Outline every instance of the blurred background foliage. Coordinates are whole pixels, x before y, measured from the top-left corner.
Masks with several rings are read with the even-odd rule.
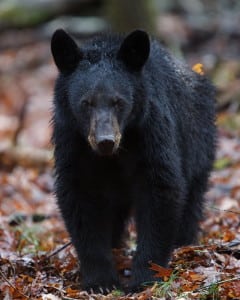
[[[57,28],[63,28],[79,40],[80,45],[86,39],[97,33],[110,31],[128,32],[136,28],[143,29],[154,35],[176,55],[186,60],[191,68],[198,63],[202,63],[205,74],[211,78],[217,88],[217,102],[218,110],[228,114],[222,114],[218,121],[238,132],[240,127],[239,107],[240,101],[240,0],[117,0],[0,0],[0,114],[0,123],[5,125],[4,129],[15,143],[26,144],[33,144],[39,147],[49,147],[50,131],[48,124],[50,113],[53,84],[56,76],[56,70],[52,63],[49,45],[52,34]],[[12,117],[16,119],[6,119],[6,115]]]

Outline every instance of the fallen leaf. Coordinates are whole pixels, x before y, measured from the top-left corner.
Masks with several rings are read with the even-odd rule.
[[[153,276],[159,278],[170,277],[173,271],[172,269],[161,267],[160,265],[150,262],[149,261],[150,265],[150,268],[148,268],[156,272],[158,272]]]

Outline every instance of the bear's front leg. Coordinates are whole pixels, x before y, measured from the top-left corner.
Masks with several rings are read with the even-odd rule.
[[[80,261],[80,268],[83,280],[83,286],[87,291],[91,291],[103,293],[108,293],[120,286],[119,283],[113,260],[111,247],[112,239],[112,225],[110,221],[112,215],[104,213],[103,209],[98,208],[95,212],[89,211],[83,214],[81,228],[78,232],[78,236],[75,243]]]
[[[147,196],[145,193],[145,197],[139,197],[136,209],[136,223],[138,236],[137,243],[137,249],[133,264],[132,281],[131,288],[133,291],[145,284],[147,285],[151,284],[155,281],[160,280],[154,277],[154,273],[150,268],[150,262],[158,264],[161,266],[166,267],[173,249],[180,223],[181,209],[179,201],[181,202],[182,192],[176,187],[165,187],[151,188],[151,193]]]
[[[149,269],[151,262],[158,264],[166,268],[168,262],[176,240],[178,231],[180,225],[182,212],[185,204],[185,199],[184,192],[185,186],[178,163],[175,164],[175,169],[173,169],[174,163],[168,164],[169,160],[161,162],[156,160],[152,166],[148,168],[146,173],[141,180],[139,191],[135,200],[136,223],[138,239],[137,240],[137,250],[133,261],[132,282],[130,286],[130,290],[136,290],[144,284],[150,284],[160,279],[154,278],[154,272]]]
[[[100,199],[91,199],[90,197],[80,193],[78,188],[71,187],[64,195],[59,192],[58,195],[58,202],[67,228],[73,244],[76,249],[80,262],[80,269],[82,277],[83,288],[89,292],[102,293],[107,293],[119,286],[118,276],[114,266],[111,249],[112,233],[111,215],[106,207],[102,205]],[[96,208],[96,202],[99,203]]]

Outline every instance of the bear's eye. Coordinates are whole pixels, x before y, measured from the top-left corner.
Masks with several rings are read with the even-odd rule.
[[[123,105],[123,101],[121,99],[117,98],[115,99],[114,99],[112,103],[113,107],[118,108],[118,109],[122,107]]]
[[[114,99],[112,104],[114,105],[112,106],[118,106],[120,101],[118,99]]]
[[[81,103],[81,105],[85,108],[91,107],[92,105],[92,103],[91,102],[87,100],[83,100]]]

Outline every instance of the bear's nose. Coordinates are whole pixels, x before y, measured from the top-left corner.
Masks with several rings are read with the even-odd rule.
[[[99,150],[101,154],[106,155],[111,155],[113,153],[114,145],[115,143],[113,138],[104,138],[99,140],[97,145]]]

